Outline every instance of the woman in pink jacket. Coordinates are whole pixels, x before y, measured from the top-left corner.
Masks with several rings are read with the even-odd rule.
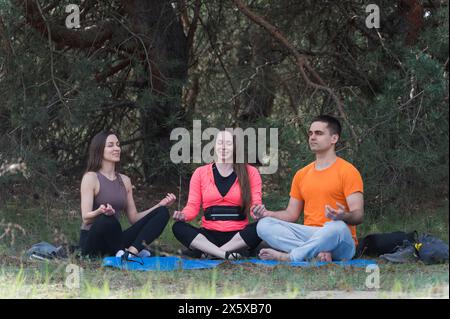
[[[261,204],[261,187],[262,183],[260,175],[256,168],[244,163],[236,163],[236,140],[232,133],[225,131],[220,131],[216,137],[215,152],[216,160],[212,163],[197,168],[193,174],[190,183],[188,202],[182,211],[175,211],[173,217],[177,221],[172,228],[175,236],[183,245],[193,250],[200,251],[207,255],[225,259],[236,259],[241,256],[235,251],[242,249],[254,249],[261,241],[256,232],[256,223],[249,224],[248,216],[252,206]],[[201,206],[204,211],[199,229],[187,223],[193,220],[199,213]]]

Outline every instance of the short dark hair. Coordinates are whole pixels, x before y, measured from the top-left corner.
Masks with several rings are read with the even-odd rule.
[[[311,123],[316,122],[322,122],[327,123],[327,126],[331,133],[331,134],[335,134],[339,135],[340,138],[342,129],[341,125],[338,119],[330,115],[320,115],[313,118],[313,119]]]

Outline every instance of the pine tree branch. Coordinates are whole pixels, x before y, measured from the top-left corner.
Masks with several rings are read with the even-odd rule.
[[[113,22],[109,21],[102,21],[96,26],[92,26],[91,28],[82,30],[72,30],[65,27],[64,24],[51,24],[45,20],[44,14],[41,14],[39,4],[36,0],[14,0],[19,7],[22,7],[27,23],[40,32],[44,38],[47,38],[49,33],[51,34],[51,40],[60,46],[68,46],[72,48],[88,49],[93,47],[98,48],[102,46],[105,41],[112,38],[114,32]]]
[[[239,10],[252,21],[262,27],[273,37],[277,40],[294,56],[298,70],[306,84],[312,88],[321,90],[326,92],[331,96],[337,107],[341,116],[347,124],[355,140],[358,141],[356,133],[350,124],[343,108],[342,102],[335,92],[325,84],[325,83],[313,68],[309,64],[307,58],[298,51],[281,32],[280,30],[252,11],[240,0],[232,0]],[[306,73],[305,69],[310,73],[319,84],[316,83],[311,80]]]

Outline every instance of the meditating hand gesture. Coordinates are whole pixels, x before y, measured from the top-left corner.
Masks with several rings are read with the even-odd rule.
[[[268,212],[264,205],[260,204],[262,205],[255,205],[251,207],[251,210],[253,213],[255,220],[258,220],[262,218],[267,216],[268,215],[267,212]]]
[[[159,206],[169,206],[173,204],[176,200],[176,196],[172,193],[168,193],[164,199],[163,199],[159,202]]]
[[[184,213],[181,211],[175,211],[173,215],[173,219],[177,221],[184,221],[182,222],[186,221],[186,219]]]
[[[107,215],[105,216],[110,216],[115,214],[115,211],[112,206],[108,203],[105,205],[103,204],[99,206],[98,211],[102,214]]]
[[[344,220],[345,217],[348,212],[346,212],[346,207],[341,204],[337,202],[336,203],[339,209],[335,209],[333,208],[329,205],[325,205],[325,216],[330,219],[333,220]]]

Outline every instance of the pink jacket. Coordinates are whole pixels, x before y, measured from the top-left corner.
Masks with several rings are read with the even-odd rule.
[[[222,197],[215,184],[212,168],[212,163],[200,167],[195,170],[191,178],[189,191],[188,202],[182,211],[186,217],[186,221],[191,221],[198,215],[201,205],[204,211],[211,206],[242,206],[240,188],[238,178],[234,183],[226,195]],[[203,215],[201,223],[202,227],[206,229],[225,232],[242,230],[248,223],[248,216],[245,220],[239,221],[216,221],[206,220]],[[261,193],[262,181],[259,172],[255,167],[247,164],[247,169],[251,191],[252,205],[262,204]]]

